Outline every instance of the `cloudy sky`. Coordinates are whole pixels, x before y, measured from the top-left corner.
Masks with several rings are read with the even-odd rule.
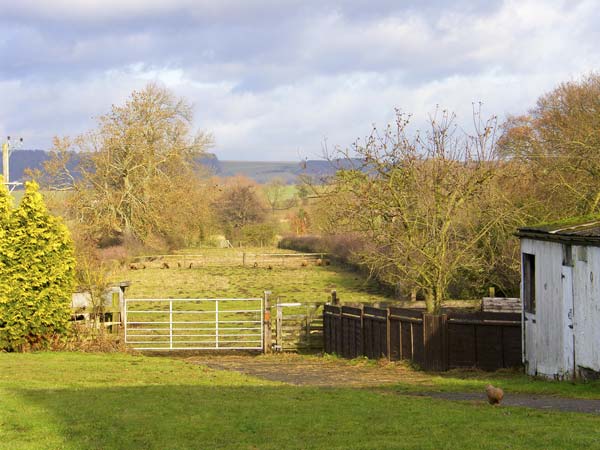
[[[412,113],[417,125],[439,104],[458,113],[460,123],[468,123],[473,102],[483,101],[486,114],[497,114],[500,118],[529,109],[540,95],[562,81],[573,80],[600,67],[600,11],[597,0],[434,1],[365,0],[0,0],[0,135],[24,136],[27,148],[49,149],[53,135],[76,135],[94,127],[96,117],[108,111],[111,105],[122,103],[132,90],[141,88],[150,81],[159,81],[195,106],[195,125],[216,135],[215,152],[220,159],[270,160],[293,160],[319,157],[324,139],[331,146],[349,146],[357,137],[367,135],[373,123],[382,125],[392,120],[394,107]]]

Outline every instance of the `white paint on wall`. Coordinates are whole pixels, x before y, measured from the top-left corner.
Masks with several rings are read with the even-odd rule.
[[[580,367],[600,372],[600,248],[588,246],[572,246],[572,266],[563,265],[563,243],[523,238],[521,242],[521,252],[535,255],[535,286],[536,308],[535,313],[523,313],[523,337],[524,361],[528,374],[557,379],[570,378],[577,375]],[[524,292],[523,285],[520,292]]]

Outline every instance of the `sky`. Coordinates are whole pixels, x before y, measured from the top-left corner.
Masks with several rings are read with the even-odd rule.
[[[518,114],[528,111],[540,95],[553,89],[558,83],[575,80],[600,68],[600,10],[597,0],[433,1],[405,0],[211,0],[0,0],[0,136],[24,137],[24,148],[50,149],[53,136],[74,136],[95,128],[99,116],[108,112],[113,104],[123,104],[131,92],[151,82],[159,82],[194,105],[194,128],[213,133],[216,142],[213,151],[221,160],[292,160],[320,158],[324,146],[347,148],[358,138],[368,135],[374,124],[379,128],[393,120],[395,107],[411,115],[417,128],[438,106],[456,112],[459,125],[469,128],[473,103],[483,102],[483,116]]]

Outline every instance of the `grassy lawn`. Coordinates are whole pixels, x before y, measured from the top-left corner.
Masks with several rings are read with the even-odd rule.
[[[600,417],[580,414],[550,412],[407,397],[388,391],[296,387],[267,382],[234,373],[216,371],[168,358],[134,356],[118,354],[39,353],[35,354],[0,354],[0,449],[138,449],[228,448],[235,449],[327,448],[502,449],[598,448],[600,444]]]

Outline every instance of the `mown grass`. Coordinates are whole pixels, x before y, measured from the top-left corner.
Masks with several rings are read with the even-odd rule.
[[[36,354],[0,354],[0,449],[167,449],[203,448],[260,449],[360,449],[410,448],[415,449],[539,449],[598,448],[600,444],[600,417],[571,413],[556,413],[518,408],[494,407],[481,403],[458,403],[366,390],[298,387],[267,382],[235,373],[216,371],[172,359],[115,354],[40,353]]]

